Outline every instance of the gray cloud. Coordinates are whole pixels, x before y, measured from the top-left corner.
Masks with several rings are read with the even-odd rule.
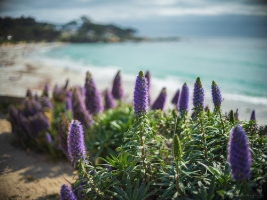
[[[0,16],[7,16],[20,17],[21,15],[33,17],[39,21],[46,21],[56,23],[64,23],[77,18],[83,15],[89,16],[93,21],[103,23],[115,23],[127,26],[132,26],[139,29],[141,34],[146,34],[162,36],[170,35],[207,34],[214,34],[221,35],[225,34],[257,35],[267,36],[267,32],[265,27],[267,27],[267,1],[265,0],[180,0],[95,0],[66,0],[62,1],[48,0],[0,0]]]

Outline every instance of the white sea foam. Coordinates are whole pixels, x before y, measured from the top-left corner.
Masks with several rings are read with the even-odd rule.
[[[121,67],[117,66],[97,66],[90,64],[85,64],[84,60],[74,61],[67,57],[60,59],[56,59],[47,57],[42,53],[52,50],[55,46],[50,46],[43,48],[38,53],[34,54],[32,58],[36,61],[45,65],[59,67],[78,73],[84,73],[89,70],[94,76],[95,80],[98,80],[111,83],[114,77],[118,70],[122,70],[122,79],[125,83],[129,90],[133,90],[133,85],[135,81],[137,74],[128,74],[124,72]],[[152,73],[151,82],[151,87],[154,92],[154,97],[158,94],[163,87],[166,87],[169,98],[171,98],[177,90],[182,88],[183,83],[179,77],[171,76],[166,76],[165,78],[161,78],[153,77]],[[221,92],[223,97],[227,101],[232,101],[248,103],[258,105],[262,105],[267,106],[267,98],[262,97],[258,97],[248,96],[240,94],[233,94]],[[211,95],[210,88],[205,88],[205,98],[210,102],[212,98]],[[190,95],[192,98],[193,92],[193,83],[192,85],[188,85],[190,90]]]

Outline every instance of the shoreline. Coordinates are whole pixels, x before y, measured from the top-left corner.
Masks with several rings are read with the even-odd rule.
[[[27,89],[31,89],[33,93],[40,95],[46,82],[50,87],[50,91],[53,90],[54,85],[57,84],[63,86],[67,78],[70,80],[70,86],[83,86],[85,79],[85,71],[89,70],[92,74],[98,90],[101,92],[107,88],[111,88],[113,80],[117,71],[114,69],[107,71],[103,74],[103,69],[98,69],[94,67],[88,67],[82,71],[74,70],[73,68],[69,69],[68,67],[60,67],[50,64],[39,62],[31,57],[31,54],[35,51],[39,51],[48,47],[51,48],[57,47],[66,44],[64,43],[33,43],[29,44],[20,44],[9,46],[0,46],[0,53],[2,57],[0,60],[0,95],[3,95],[19,97],[24,97]],[[258,124],[263,125],[267,125],[267,109],[266,105],[246,102],[239,100],[232,100],[224,99],[222,106],[223,113],[238,109],[239,111],[240,120],[249,120],[251,111],[254,109],[256,110],[256,116]],[[129,76],[122,71],[122,77],[125,96],[125,100],[131,103],[133,94],[135,80],[133,76]],[[159,84],[152,76],[151,81],[151,87],[150,92],[152,103],[157,97],[162,87],[164,87],[164,80]],[[167,100],[165,110],[167,109],[174,108],[174,105],[169,104],[176,90],[167,87]],[[209,106],[212,111],[213,109],[213,104],[211,99],[211,95],[205,95],[205,104]],[[189,110],[192,109],[192,87],[190,84],[190,93]],[[5,65],[7,59],[11,60]]]

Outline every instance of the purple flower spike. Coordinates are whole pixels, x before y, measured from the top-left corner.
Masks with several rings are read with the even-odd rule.
[[[38,94],[35,94],[34,97],[35,100],[38,101],[41,99],[39,97]]]
[[[120,70],[119,70],[116,75],[113,81],[112,94],[115,100],[116,99],[121,100],[123,96],[123,91],[121,78],[120,74]]]
[[[53,109],[53,106],[50,100],[47,96],[43,96],[42,98],[41,96],[41,103],[43,108],[46,108],[44,107],[51,109]]]
[[[70,122],[68,137],[68,150],[71,161],[75,166],[80,159],[85,160],[86,156],[86,152],[84,143],[84,139],[83,130],[82,126],[78,120],[72,120],[71,124]]]
[[[148,103],[149,105],[151,101],[150,94],[150,73],[148,70],[145,75],[146,79],[147,79],[148,93]]]
[[[68,146],[67,141],[69,129],[69,122],[65,114],[66,113],[61,113],[60,119],[58,125],[58,135],[59,143],[59,147],[67,157],[69,156],[68,151]]]
[[[105,90],[104,94],[104,98],[105,102],[104,109],[107,110],[111,108],[114,108],[115,106],[115,102],[113,97],[110,91],[108,89],[106,90]]]
[[[18,124],[18,111],[15,107],[14,105],[10,105],[8,108],[9,121],[10,121],[12,129],[12,133],[15,133],[15,127],[18,126],[19,122]]]
[[[173,98],[171,102],[173,104],[176,106],[177,106],[179,98],[180,92],[180,90],[178,89]]]
[[[18,116],[18,122],[19,126],[24,133],[24,136],[25,134],[28,138],[30,135],[30,123],[28,119],[29,118],[23,117],[25,116],[19,113]]]
[[[46,83],[44,87],[43,94],[43,96],[47,96],[48,98],[49,94],[49,85]]]
[[[35,99],[31,98],[33,99],[26,98],[24,102],[24,107],[23,112],[24,116],[28,117],[31,116],[35,115],[37,113],[42,110],[42,107]]]
[[[189,89],[186,83],[184,83],[182,87],[182,89],[179,97],[178,104],[178,110],[182,112],[188,111],[189,95]]]
[[[74,194],[70,188],[69,189],[68,185],[64,184],[61,186],[60,193],[60,200],[76,200],[76,198]]]
[[[211,92],[212,90],[212,99],[215,107],[218,108],[220,107],[222,102],[222,98],[220,90],[215,81],[212,81]]]
[[[256,121],[255,110],[253,110],[251,114],[250,120],[252,120]]]
[[[85,88],[82,86],[78,86],[80,87],[77,87],[82,97],[86,96],[85,95]]]
[[[33,136],[31,137],[37,137],[41,132],[45,131],[49,128],[50,124],[48,119],[44,114],[40,112],[41,113],[38,113],[32,117],[30,119],[29,126],[31,135]]]
[[[50,134],[48,133],[46,133],[45,138],[46,142],[49,144],[53,143],[52,142],[52,139]]]
[[[80,93],[77,89],[75,89],[72,96],[72,106],[73,118],[79,120],[85,127],[89,127],[93,122],[92,120],[92,116],[91,116],[86,108],[83,100]]]
[[[64,100],[64,92],[59,88],[57,84],[54,86],[53,93],[53,99],[57,101],[63,102]]]
[[[29,89],[27,89],[26,93],[26,97],[32,98],[33,96],[32,91]]]
[[[158,97],[155,101],[151,107],[152,110],[157,110],[159,109],[163,111],[164,109],[165,104],[167,95],[165,86],[161,91]]]
[[[57,84],[54,86],[53,95],[53,97],[59,96],[60,94],[60,89]]]
[[[229,140],[228,159],[230,164],[231,172],[232,175],[234,180],[243,180],[248,179],[250,178],[251,164],[251,156],[248,143],[247,141],[245,132],[241,126],[237,125],[231,131]]]
[[[91,74],[88,71],[86,75],[85,88],[85,104],[88,111],[93,114],[98,114],[102,112],[103,111],[103,107],[102,103],[101,96],[97,89],[94,81]]]
[[[196,80],[196,81],[194,85],[193,98],[193,102],[194,108],[198,111],[202,111],[204,107],[204,90],[201,83],[199,76]]]
[[[135,115],[138,116],[142,114],[146,114],[148,109],[148,97],[147,84],[147,80],[144,76],[143,72],[141,71],[140,70],[138,77],[137,75],[134,91],[134,107]]]
[[[68,91],[65,96],[65,101],[64,99],[65,103],[65,106],[66,110],[72,110],[72,102],[71,98],[72,100],[73,91]]]

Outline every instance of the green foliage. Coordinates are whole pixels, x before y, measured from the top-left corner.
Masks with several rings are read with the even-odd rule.
[[[229,134],[233,124],[228,118],[222,116],[219,109],[216,113],[206,112],[200,113],[196,118],[192,119],[184,115],[183,116],[177,115],[175,111],[170,111],[164,114],[158,111],[149,112],[147,116],[142,116],[134,118],[132,125],[127,132],[123,133],[123,139],[120,146],[117,149],[117,153],[100,159],[104,163],[94,167],[88,164],[82,163],[83,167],[78,168],[79,177],[83,177],[80,181],[86,182],[83,187],[83,191],[86,198],[91,199],[201,199],[243,199],[247,197],[252,197],[248,199],[260,199],[264,191],[266,191],[266,183],[267,177],[266,173],[267,167],[266,161],[267,155],[267,140],[266,136],[259,136],[259,129],[253,129],[255,132],[247,134],[252,156],[251,179],[247,181],[233,181],[227,159],[228,149]],[[251,131],[252,122],[240,122],[244,129]],[[174,149],[178,149],[181,153],[172,153]],[[109,166],[113,170],[109,170],[102,166]],[[203,140],[203,132],[205,135],[205,140]],[[207,155],[205,156],[205,149],[207,149]],[[94,173],[90,173],[93,169]]]
[[[122,144],[122,139],[123,135],[128,129],[132,127],[133,120],[133,111],[130,105],[123,105],[114,109],[110,109],[106,111],[101,115],[94,116],[94,123],[91,127],[86,130],[85,139],[85,144],[88,150],[90,157],[90,161],[97,163],[99,157],[105,157],[109,155],[115,155],[115,149]]]

